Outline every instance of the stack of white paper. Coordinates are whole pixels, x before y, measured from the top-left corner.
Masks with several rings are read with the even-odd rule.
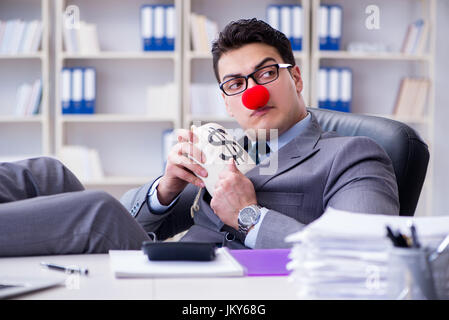
[[[400,229],[403,234],[410,235],[408,224],[410,220],[415,224],[421,244],[426,247],[435,248],[449,232],[449,217],[405,217],[351,213],[329,208],[320,219],[316,220],[299,232],[286,237],[286,241],[294,243],[290,256],[291,260],[287,266],[292,272],[290,278],[297,285],[299,297],[305,299],[383,299],[388,298],[388,253],[393,244],[386,236],[386,224],[393,229]]]

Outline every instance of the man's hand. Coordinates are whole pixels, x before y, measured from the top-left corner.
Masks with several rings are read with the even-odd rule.
[[[241,209],[247,206],[257,204],[256,194],[252,182],[243,174],[239,170],[236,166],[233,158],[228,166],[228,169],[219,174],[219,180],[215,186],[214,195],[210,203],[211,208],[224,223],[238,230],[238,214]]]
[[[168,156],[167,163],[163,177],[161,179],[157,188],[157,194],[159,201],[162,205],[169,205],[177,195],[186,187],[189,182],[199,187],[204,187],[204,182],[193,173],[195,173],[200,176],[207,177],[207,171],[203,167],[191,160],[188,156],[192,157],[200,163],[205,163],[206,161],[204,153],[193,144],[199,140],[191,131],[183,129],[177,130],[177,143],[171,149]]]

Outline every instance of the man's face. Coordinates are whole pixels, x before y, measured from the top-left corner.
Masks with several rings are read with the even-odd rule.
[[[245,107],[242,102],[242,96],[245,92],[232,96],[228,96],[222,93],[228,114],[235,119],[243,129],[278,129],[279,136],[304,117],[306,113],[305,108],[300,95],[303,87],[299,66],[291,67],[291,75],[287,68],[279,68],[279,78],[272,82],[264,85],[269,92],[270,97],[266,105],[256,110],[251,110]],[[246,76],[261,67],[278,63],[285,63],[275,48],[265,44],[257,43],[252,43],[237,49],[229,51],[221,56],[218,63],[218,69],[221,82],[228,80],[237,75]],[[248,89],[257,85],[252,78],[248,78]]]

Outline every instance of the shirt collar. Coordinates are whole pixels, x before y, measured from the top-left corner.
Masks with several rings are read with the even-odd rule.
[[[277,150],[274,150],[275,145],[271,146],[270,141],[267,141],[267,143],[270,148],[270,152],[274,152],[277,151],[294,139],[296,137],[302,133],[309,123],[311,118],[311,116],[310,112],[308,112],[306,117],[298,122],[281,135],[278,137]]]

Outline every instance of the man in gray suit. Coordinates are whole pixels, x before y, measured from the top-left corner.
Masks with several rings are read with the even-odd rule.
[[[187,130],[179,132],[178,141],[169,154],[164,175],[155,181],[125,194],[122,201],[145,230],[154,232],[163,239],[188,229],[182,240],[212,242],[226,245],[233,248],[276,248],[288,246],[283,239],[322,215],[327,207],[365,213],[398,215],[399,209],[397,184],[390,159],[374,141],[365,137],[340,137],[333,133],[323,132],[312,112],[307,112],[302,96],[303,84],[299,68],[295,63],[289,40],[285,36],[262,21],[251,19],[230,23],[220,34],[212,49],[215,76],[220,85],[228,114],[233,117],[243,129],[277,129],[279,137],[276,151],[270,143],[270,155],[264,155],[267,161],[276,156],[278,160],[278,167],[275,173],[270,175],[261,175],[259,171],[261,164],[244,175],[231,163],[227,171],[221,173],[220,180],[215,187],[213,197],[203,188],[199,197],[199,209],[192,218],[189,212],[199,187],[205,186],[199,176],[207,177],[207,173],[202,166],[188,159],[193,156],[200,163],[206,161],[204,154],[194,146],[197,138]],[[263,107],[251,111],[243,105],[242,96],[245,91],[257,85],[263,85],[269,92],[269,100]]]
[[[222,31],[212,50],[215,75],[222,91],[227,111],[244,129],[278,129],[278,143],[268,143],[270,154],[259,154],[261,164],[243,175],[232,162],[221,174],[212,197],[204,188],[197,192],[204,184],[198,176],[208,176],[203,167],[188,158],[192,157],[201,163],[207,160],[194,143],[197,138],[190,131],[180,130],[177,144],[171,149],[163,176],[139,188],[128,191],[119,202],[104,192],[86,191],[72,173],[55,159],[43,158],[0,164],[0,256],[106,252],[110,249],[139,249],[143,240],[150,240],[146,232],[154,232],[158,239],[165,239],[187,230],[181,241],[211,242],[235,248],[278,248],[287,246],[283,239],[322,215],[327,207],[358,212],[397,215],[399,211],[397,184],[390,159],[374,141],[364,137],[340,137],[335,134],[323,132],[312,112],[307,112],[301,95],[303,85],[299,67],[295,63],[289,40],[264,22],[253,19],[232,22]],[[244,107],[241,98],[246,90],[261,84],[268,90],[270,98],[266,104],[255,111]],[[275,158],[279,160],[277,170],[271,175],[261,175],[259,169]],[[190,210],[195,201],[198,206],[192,219]],[[248,149],[259,149],[257,139]]]

